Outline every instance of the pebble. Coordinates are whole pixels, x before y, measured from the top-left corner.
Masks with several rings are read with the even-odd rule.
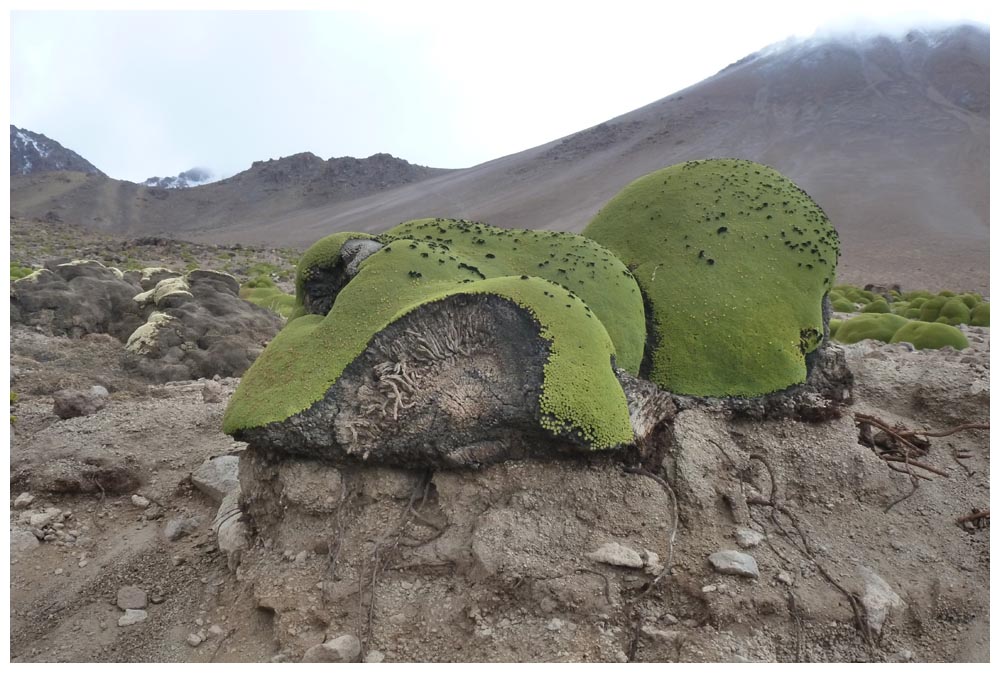
[[[308,554],[307,550],[302,550],[295,556],[294,561],[297,565],[303,563],[307,560]]]
[[[378,650],[370,650],[365,658],[365,663],[382,663],[385,659],[385,654]]]
[[[64,571],[63,568],[57,568],[54,570],[54,574],[57,575],[62,575]]]
[[[142,609],[146,607],[147,603],[147,592],[134,585],[122,586],[118,591],[117,596],[117,603],[118,607],[124,610],[133,609]]]
[[[150,500],[138,494],[134,494],[131,498],[132,503],[136,506],[142,508],[147,508],[150,504]]]
[[[208,630],[209,636],[213,636],[220,637],[224,636],[226,632],[224,628],[217,624],[213,624]]]
[[[546,629],[553,632],[561,630],[564,624],[562,620],[557,618],[552,618],[546,625]]]
[[[617,542],[610,542],[602,545],[596,550],[586,554],[586,557],[592,561],[623,567],[640,568],[644,567],[643,559],[638,552]]]
[[[313,646],[306,651],[301,661],[315,663],[345,663],[356,662],[360,656],[361,650],[361,644],[356,636],[349,634],[343,634],[319,645]]]
[[[198,647],[204,640],[198,634],[194,633],[189,633],[186,639],[187,644],[192,647]]]
[[[175,557],[172,557],[171,561],[174,566],[178,566],[182,565],[185,561],[186,560],[182,557],[178,556],[173,556]]]
[[[86,567],[89,563],[87,559],[79,560],[78,567],[82,568]]]
[[[120,627],[130,626],[146,620],[148,615],[146,611],[141,609],[126,609],[124,615],[119,618],[118,623]]]
[[[14,509],[25,509],[31,506],[35,499],[34,496],[27,492],[23,492],[16,497],[14,501]]]
[[[750,555],[734,550],[723,550],[709,555],[709,562],[717,572],[753,578],[759,578],[759,570],[755,559]]]
[[[790,586],[794,583],[794,579],[792,575],[786,571],[782,571],[778,573],[777,578],[778,581],[786,585]]]
[[[168,521],[164,528],[164,533],[168,540],[173,541],[178,540],[195,532],[198,528],[199,523],[197,519],[188,517],[178,517]]]
[[[759,545],[764,539],[764,535],[760,532],[750,528],[744,527],[738,527],[735,532],[736,543],[742,548],[753,548]]]

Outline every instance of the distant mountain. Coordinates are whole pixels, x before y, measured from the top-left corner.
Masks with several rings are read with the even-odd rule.
[[[659,168],[692,159],[735,156],[771,165],[797,182],[825,209],[840,232],[844,254],[838,276],[863,282],[899,282],[910,287],[951,285],[972,289],[988,287],[989,195],[989,33],[986,27],[961,25],[933,30],[914,30],[902,37],[845,35],[782,43],[750,55],[700,83],[624,115],[550,143],[466,169],[446,171],[413,166],[384,155],[325,161],[308,154],[258,164],[230,179],[187,190],[130,191],[105,180],[77,178],[61,184],[49,177],[12,178],[12,213],[32,218],[56,211],[64,221],[123,230],[174,234],[201,240],[305,246],[334,231],[380,231],[408,219],[431,216],[476,218],[501,226],[580,231],[603,204],[633,179]]]
[[[170,189],[182,189],[197,186],[211,182],[214,176],[210,171],[204,168],[195,167],[171,177],[151,177],[146,179],[142,184],[143,186]]]
[[[448,170],[419,166],[387,154],[376,154],[364,159],[345,157],[323,160],[310,152],[282,158],[254,162],[250,168],[229,178],[205,184],[194,184],[205,174],[196,168],[172,178],[151,178],[140,184],[76,172],[14,176],[11,185],[12,215],[56,219],[99,229],[140,234],[182,235],[187,238],[218,228],[239,227],[241,222],[271,222],[296,212],[360,198],[448,173]]]
[[[25,175],[56,171],[74,171],[103,176],[104,174],[92,164],[75,152],[64,147],[59,143],[41,134],[10,125],[10,163],[11,175]]]

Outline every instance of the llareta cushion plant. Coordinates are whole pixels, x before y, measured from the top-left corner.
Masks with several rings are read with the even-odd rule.
[[[620,261],[595,242],[569,233],[503,230],[480,223],[435,219],[405,223],[374,240],[362,234],[337,234],[319,242],[304,255],[297,273],[296,313],[246,374],[227,411],[223,429],[238,437],[298,453],[384,458],[394,462],[460,464],[498,460],[547,438],[556,446],[602,449],[629,445],[634,441],[626,398],[612,366],[637,373],[645,334],[642,299],[634,278]],[[405,437],[409,445],[397,454],[389,445]],[[425,446],[411,448],[415,436],[425,437]]]
[[[666,391],[705,396],[758,396],[805,381],[805,356],[819,345],[824,331],[822,301],[831,284],[837,256],[837,236],[820,210],[804,193],[771,169],[740,160],[691,162],[655,173],[630,185],[604,208],[587,230],[591,238],[560,232],[500,229],[483,223],[438,218],[408,221],[378,236],[341,232],[319,241],[305,253],[297,269],[295,307],[288,323],[248,371],[225,412],[224,431],[260,447],[333,459],[346,457],[414,466],[480,464],[529,455],[627,447],[637,440],[622,382],[641,372]]]
[[[823,299],[832,287],[839,251],[839,237],[821,208],[800,188],[771,168],[745,160],[721,159],[689,162],[654,172],[631,183],[602,208],[583,233],[613,251],[633,272],[651,308],[650,343],[642,373],[666,390],[697,396],[758,396],[804,382],[807,374],[806,356],[818,348],[824,335]]]

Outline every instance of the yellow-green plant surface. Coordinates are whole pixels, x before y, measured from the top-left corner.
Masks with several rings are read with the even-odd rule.
[[[738,158],[688,162],[657,171],[634,181],[607,203],[583,233],[613,251],[632,271],[651,305],[656,341],[648,367],[648,377],[663,388],[676,392],[704,396],[755,396],[783,389],[806,380],[805,354],[818,347],[823,330],[821,300],[832,287],[839,250],[839,238],[823,211],[807,194],[774,169]]]

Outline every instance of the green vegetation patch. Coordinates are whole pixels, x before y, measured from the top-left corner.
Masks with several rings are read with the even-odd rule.
[[[820,207],[800,188],[771,168],[745,160],[721,159],[689,162],[657,171],[634,181],[606,204],[583,233],[611,250],[630,267],[652,308],[655,346],[643,366],[652,381],[669,391],[702,396],[755,396],[779,390],[806,380],[805,354],[818,347],[823,330],[822,297],[832,289],[839,252],[839,237]]]
[[[277,313],[287,320],[296,311],[295,297],[280,290],[272,285],[251,286],[249,282],[241,286],[240,297],[252,303]]]
[[[892,312],[888,303],[884,298],[880,298],[867,304],[861,310],[862,313],[888,313]]]
[[[906,318],[890,313],[871,313],[857,316],[843,322],[837,330],[835,339],[840,342],[851,344],[866,339],[872,339],[886,343],[890,342],[897,330],[909,322]]]
[[[950,346],[958,350],[969,347],[967,339],[961,331],[953,326],[941,323],[931,323],[920,321],[909,321],[897,331],[891,339],[891,343],[908,342],[918,349],[935,349]]]
[[[975,307],[971,312],[970,321],[969,325],[984,327],[989,327],[989,302],[982,302]]]
[[[386,246],[363,261],[358,274],[341,289],[328,314],[293,317],[246,373],[226,412],[223,429],[228,433],[284,420],[310,407],[334,385],[347,366],[362,353],[376,334],[420,306],[458,294],[492,294],[514,302],[531,313],[540,326],[542,338],[550,342],[550,356],[544,368],[543,391],[540,400],[543,426],[555,434],[578,434],[598,449],[631,443],[633,439],[625,397],[610,365],[617,348],[594,308],[583,300],[583,294],[536,275],[508,273],[518,259],[503,251],[520,245],[502,245],[499,235],[486,240],[486,225],[477,237],[494,243],[469,243],[483,247],[477,256],[458,254],[461,245],[398,237],[406,232],[394,231]],[[306,251],[299,273],[334,263],[342,244],[357,234],[345,234],[320,240],[320,249]],[[621,274],[618,304],[632,301],[640,334],[643,317],[641,299],[632,277]],[[587,250],[604,250],[588,241]],[[615,293],[613,284],[603,292]]]
[[[524,275],[546,279],[561,286],[581,299],[604,325],[615,346],[617,366],[633,374],[638,373],[642,358],[646,332],[642,295],[635,280],[624,264],[609,250],[593,240],[572,233],[497,228],[484,223],[436,218],[409,221],[392,228],[378,238],[384,245],[399,240],[393,249],[407,241],[433,242],[442,247],[439,253],[425,259],[430,265],[445,266],[462,258],[484,278],[511,275]]]
[[[25,266],[15,262],[10,262],[10,280],[17,280],[25,277],[33,273],[35,269],[29,266]]]

